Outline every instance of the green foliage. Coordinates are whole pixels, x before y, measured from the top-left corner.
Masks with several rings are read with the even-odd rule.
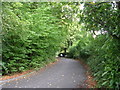
[[[41,67],[51,61],[54,61],[54,58],[57,51],[59,51],[59,49],[61,45],[64,40],[66,32],[65,29],[66,27],[61,23],[59,22],[63,21],[59,18],[61,17],[57,17],[52,10],[57,10],[59,11],[59,8],[54,7],[53,9],[52,5],[49,3],[17,3],[19,2],[14,3],[10,3],[6,2],[7,3],[3,3],[3,11],[2,15],[3,23],[3,61],[2,65],[3,69],[3,74],[9,74],[17,72],[21,72],[28,69],[37,68]],[[60,12],[56,12],[59,13],[61,13]]]
[[[2,22],[3,32],[2,30],[3,38],[3,61],[2,66],[3,70],[3,74],[8,74],[16,72],[21,72],[25,70],[35,68],[37,69],[54,60],[56,53],[60,51],[60,48],[69,48],[68,51],[69,51],[68,56],[72,58],[83,58],[88,63],[91,68],[93,75],[98,83],[98,87],[117,88],[120,83],[120,79],[119,78],[120,74],[119,70],[120,62],[120,24],[119,26],[120,20],[120,2],[109,2],[111,3],[106,2],[92,3],[93,2],[83,3],[74,2],[64,3],[53,3],[45,2],[47,3],[37,2],[26,3],[20,2],[12,3],[4,2],[2,9],[3,10],[2,15]],[[84,10],[82,7],[84,4]]]
[[[98,36],[94,39],[87,38],[87,37],[81,38],[81,40],[76,44],[69,49],[69,56],[73,58],[82,58],[88,63],[90,67],[92,72],[93,72],[93,77],[94,75],[95,79],[98,83],[98,87],[103,87],[118,88],[118,85],[120,81],[119,77],[120,75],[119,69],[120,63],[119,64],[120,60],[120,49],[119,51],[118,47],[120,44],[118,40],[111,38],[113,37],[109,38],[106,38],[105,35],[101,35],[99,36]],[[85,43],[88,39],[90,41],[86,43],[88,44],[86,46]],[[86,40],[84,39],[86,38]]]
[[[81,30],[80,32],[79,30],[79,41],[78,39],[76,43],[74,43],[74,45],[70,47],[68,51],[69,51],[68,57],[79,58],[84,58],[84,59],[88,58],[91,54],[91,49],[90,51],[91,48],[90,47],[91,41],[95,40],[94,39],[90,33],[86,31]]]
[[[116,5],[112,6],[113,3],[108,3],[105,2],[101,3],[86,3],[84,4],[85,6],[81,14],[77,15],[81,17],[80,23],[83,24],[83,29],[87,31],[88,32],[80,33],[80,35],[86,35],[86,33],[90,32],[91,36],[97,36],[93,39],[90,37],[85,37],[87,36],[81,37],[80,36],[79,42],[70,48],[69,53],[71,57],[76,58],[85,58],[86,63],[88,63],[94,76],[96,81],[98,82],[98,86],[96,87],[114,88],[119,88],[120,80],[119,78],[120,74],[119,70],[120,62],[120,32],[119,25],[120,21],[118,17],[120,16],[120,2],[116,3],[117,7],[115,6]]]
[[[99,87],[107,87],[116,88],[114,87],[118,88],[118,86],[116,85],[118,85],[120,80],[119,77],[120,74],[118,70],[119,70],[119,65],[120,67],[119,61],[120,63],[119,59],[120,61],[120,51],[118,49],[118,41],[115,40],[111,38],[108,39],[103,36],[100,36],[99,38],[98,36],[94,42],[93,47],[94,47],[98,46],[96,47],[98,48],[94,49],[95,54],[91,56],[88,60],[88,64],[90,65],[91,69],[94,73],[93,75],[95,76],[97,81],[99,85]],[[97,67],[94,66],[97,65]],[[97,43],[100,42],[102,43]],[[101,81],[100,79],[101,77]]]

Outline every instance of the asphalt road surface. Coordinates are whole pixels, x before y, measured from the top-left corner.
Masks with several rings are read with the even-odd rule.
[[[38,71],[34,74],[30,76],[26,76],[26,77],[21,79],[8,82],[4,83],[2,86],[2,88],[76,88],[80,87],[85,88],[86,86],[85,82],[86,78],[85,71],[86,73],[86,71],[82,65],[81,66],[80,62],[72,59],[63,58],[59,58],[61,59],[55,64],[51,66],[46,68],[46,69],[42,71]]]

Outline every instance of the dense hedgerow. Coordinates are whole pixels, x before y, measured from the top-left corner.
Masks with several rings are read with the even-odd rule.
[[[120,87],[118,86],[120,81],[119,77],[120,75],[119,70],[120,62],[119,64],[120,56],[120,52],[118,47],[120,44],[119,42],[118,44],[118,41],[112,38],[107,39],[106,40],[105,35],[101,35],[92,40],[89,39],[90,42],[86,44],[88,44],[89,45],[84,45],[82,44],[86,42],[84,40],[80,40],[77,45],[74,46],[69,49],[69,53],[71,57],[76,58],[83,58],[90,67],[94,77],[95,77],[96,82],[97,80],[98,86],[96,87],[104,87],[108,88],[108,87],[112,88],[116,88]]]
[[[93,40],[91,37],[87,37],[87,35],[83,37],[80,37],[79,41],[77,41],[78,43],[73,46],[69,48],[69,53],[71,57],[76,58],[83,58],[90,67],[93,75],[98,84],[97,87],[102,88],[100,87],[109,88],[119,88],[120,82],[120,77],[119,79],[120,74],[119,70],[120,70],[120,32],[120,27],[119,22],[120,24],[120,17],[119,19],[120,13],[120,2],[117,2],[115,7],[114,5],[113,7],[113,3],[109,3],[105,2],[106,3],[85,3],[85,5],[84,10],[83,10],[81,15],[79,16],[81,17],[80,24],[81,22],[84,26],[84,29],[81,30],[85,30],[87,31],[83,34],[82,32],[81,35],[85,35],[88,32],[90,32],[89,35],[96,36]]]
[[[51,11],[55,8],[57,11],[57,8],[53,7],[48,3],[11,3],[5,2],[7,3],[3,3],[2,15],[3,31],[3,61],[2,65],[3,69],[3,74],[10,74],[15,72],[19,72],[30,69],[42,67],[45,64],[51,61],[53,61],[55,60],[56,52],[60,50],[59,49],[64,39],[66,32],[64,29],[65,28],[63,24],[61,22],[60,17],[57,17],[54,11]]]

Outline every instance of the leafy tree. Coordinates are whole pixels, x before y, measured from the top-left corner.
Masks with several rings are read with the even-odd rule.
[[[16,2],[12,3],[4,2],[3,5],[3,11],[2,15],[3,25],[3,65],[2,63],[3,69],[3,74],[10,74],[16,72],[20,72],[29,69],[42,67],[44,64],[54,60],[57,51],[59,51],[61,45],[64,40],[66,33],[65,29],[66,27],[61,23],[62,21],[54,12],[54,10],[59,11],[59,8],[55,7],[50,3],[25,3]]]
[[[87,32],[86,32],[80,35],[85,35],[85,33],[90,32],[92,36],[95,36],[94,39],[89,39],[92,37],[81,37],[80,41],[73,47],[69,51],[72,57],[78,58],[82,57],[83,58],[85,58],[87,54],[89,56],[86,61],[90,66],[94,76],[98,83],[98,87],[118,88],[119,88],[120,79],[118,79],[120,75],[119,71],[120,61],[120,46],[119,48],[120,43],[119,39],[120,39],[120,28],[119,24],[120,22],[119,18],[120,14],[120,2],[110,2],[112,3],[105,2],[97,3],[93,3],[89,2],[91,3],[84,3],[84,9],[80,11],[81,13],[77,15],[80,17],[80,25],[82,24],[84,28]],[[86,42],[88,45],[83,44]]]

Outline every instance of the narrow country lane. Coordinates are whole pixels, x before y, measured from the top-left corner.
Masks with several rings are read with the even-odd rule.
[[[54,65],[47,68],[43,71],[39,71],[36,73],[28,77],[17,80],[12,81],[8,82],[3,85],[2,84],[2,88],[75,88],[80,87],[84,88],[86,87],[84,82],[86,79],[86,77],[85,72],[86,72],[82,65],[81,65],[79,61],[74,60],[65,58],[60,58],[60,60],[55,64]]]

